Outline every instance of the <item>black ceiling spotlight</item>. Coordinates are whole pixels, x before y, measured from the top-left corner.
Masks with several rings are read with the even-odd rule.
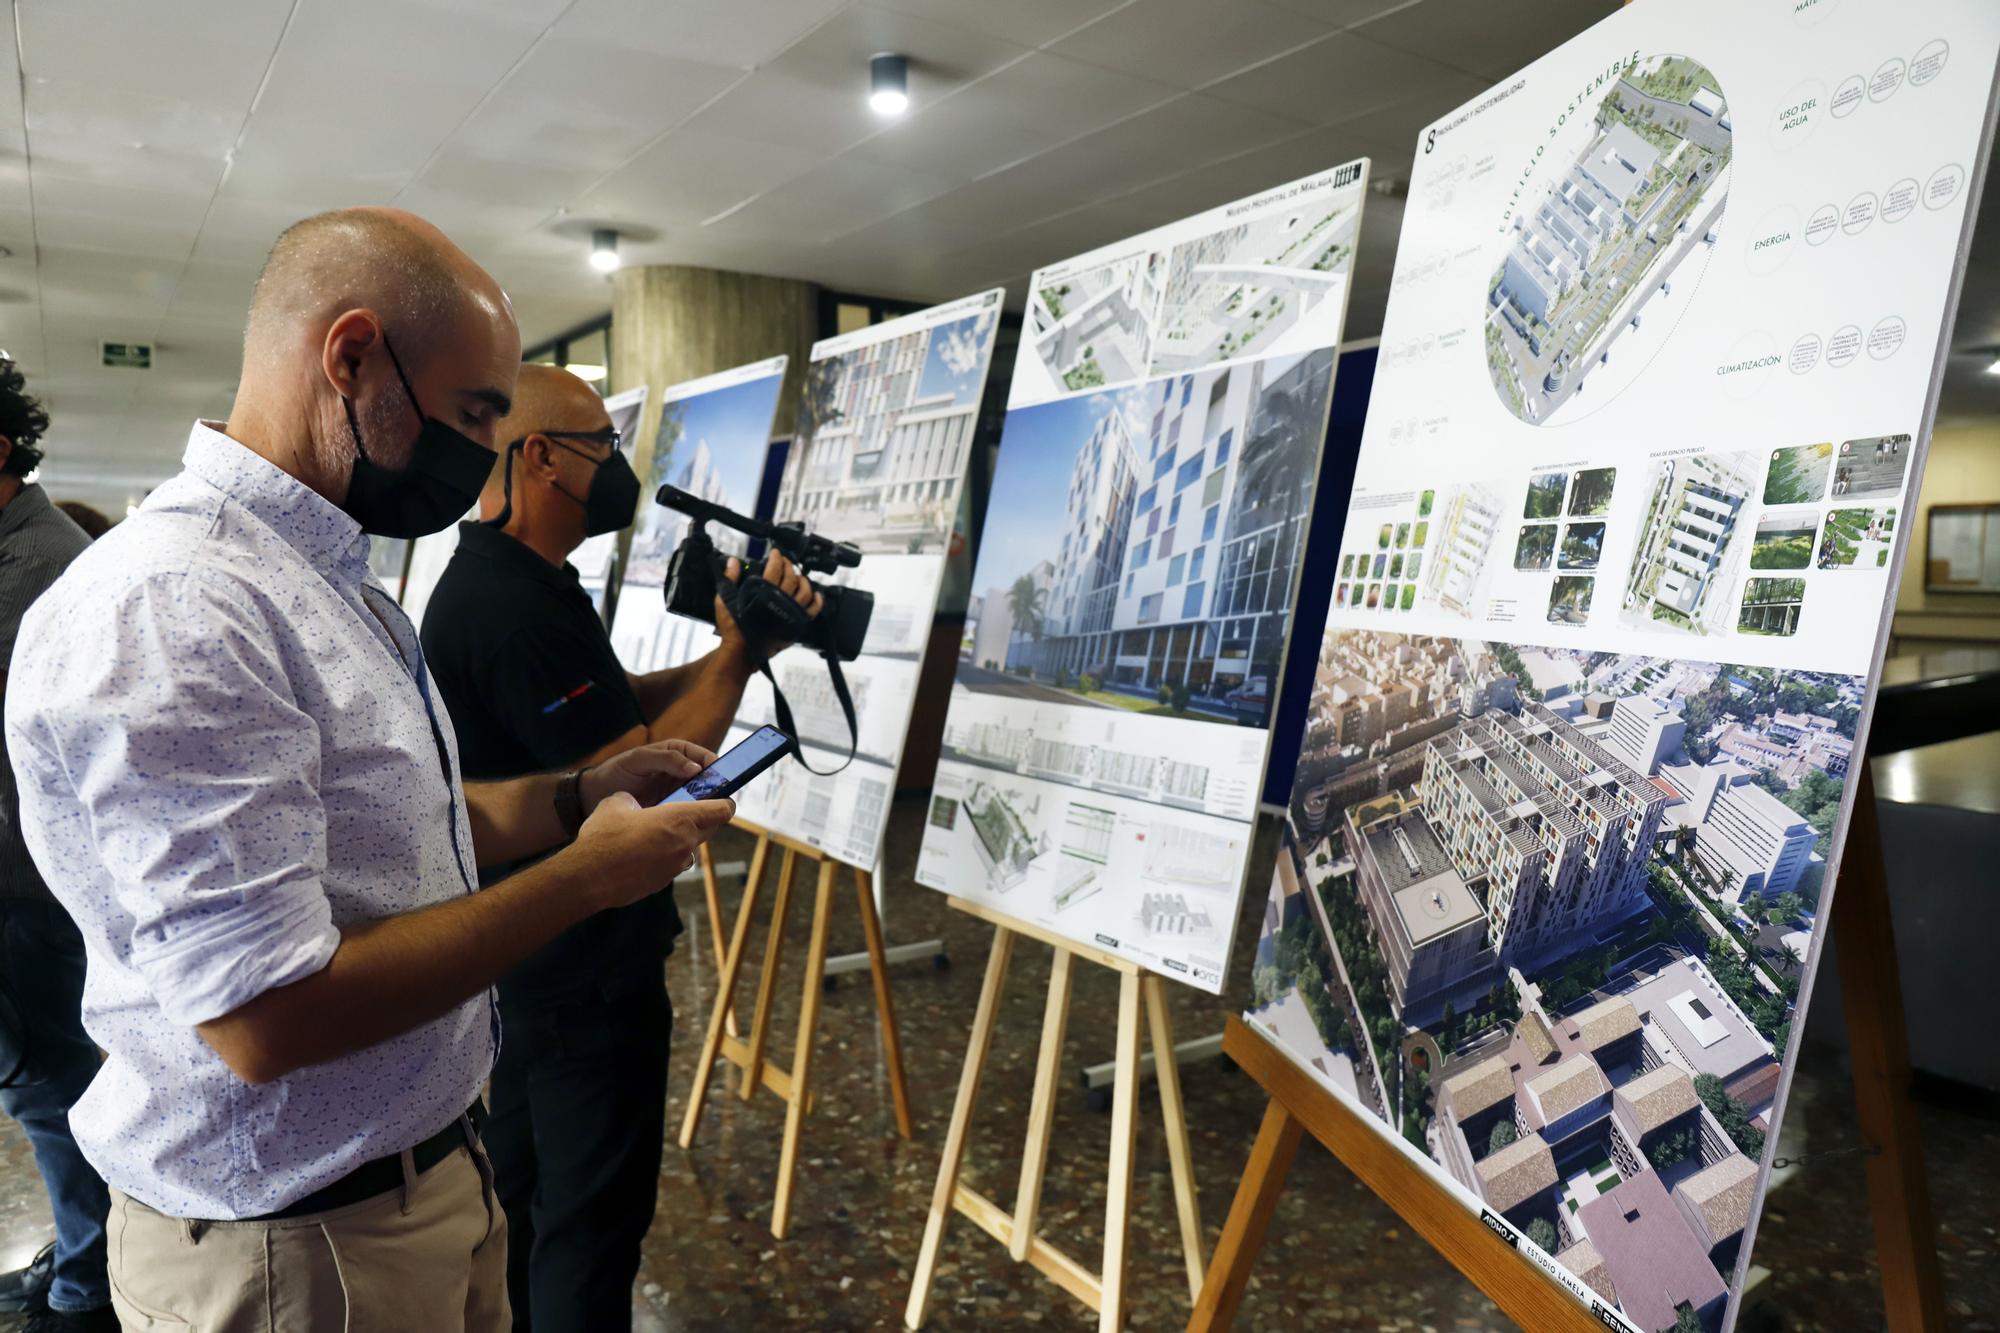
[[[597,229],[592,231],[592,246],[590,256],[590,264],[597,272],[609,274],[620,268],[621,261],[618,251],[618,232],[614,229]]]
[[[902,54],[882,53],[871,57],[869,106],[879,116],[894,117],[906,110],[908,105],[908,58]]]

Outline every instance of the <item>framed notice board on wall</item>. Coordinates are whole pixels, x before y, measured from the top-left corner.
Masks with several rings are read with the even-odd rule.
[[[1929,509],[1925,539],[1925,587],[1927,592],[2000,594],[2000,502],[1975,504],[1937,504]]]

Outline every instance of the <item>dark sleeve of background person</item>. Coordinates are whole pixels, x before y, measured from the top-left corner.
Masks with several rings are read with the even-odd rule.
[[[98,509],[79,501],[64,500],[55,502],[55,507],[69,517],[93,542],[108,532],[113,525],[112,520]]]

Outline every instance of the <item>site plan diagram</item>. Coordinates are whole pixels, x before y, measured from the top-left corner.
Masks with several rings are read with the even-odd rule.
[[[1326,633],[1293,656],[1315,679],[1253,973],[1249,1021],[1610,1327],[1660,1333],[1732,1328],[1827,920],[1911,500],[1989,137],[2000,9],[1966,0],[1875,6],[1693,0],[1627,7],[1421,133]]]
[[[1347,280],[1366,187],[1366,162],[1353,162],[1036,272],[1027,313],[916,879],[1215,992],[1220,990],[1232,940],[1325,435]]]
[[[1143,381],[1223,363],[1330,347],[1337,341],[1361,211],[1360,195],[1344,189],[1245,212],[1210,211],[1186,230],[1162,229],[1038,271],[1029,286],[1022,363],[1010,391],[1010,409],[1066,394]]]
[[[773,660],[773,672],[789,703],[802,752],[738,794],[738,816],[746,822],[809,844],[866,871],[876,868],[923,657],[929,642],[1000,320],[1002,293],[997,288],[815,344],[805,378],[798,427],[779,492],[775,516],[860,549],[861,563],[815,580],[872,592],[875,604],[860,657],[842,665],[858,719],[852,736],[823,661],[796,647]],[[729,744],[778,719],[769,682],[753,676],[727,737]]]

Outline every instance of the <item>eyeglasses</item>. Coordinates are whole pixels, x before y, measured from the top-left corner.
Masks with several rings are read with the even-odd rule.
[[[613,452],[617,452],[622,446],[623,439],[622,432],[612,426],[596,430],[585,431],[541,430],[530,434],[540,434],[555,440],[573,439],[606,446]],[[511,451],[522,446],[529,437],[525,435],[509,443],[507,449]]]

